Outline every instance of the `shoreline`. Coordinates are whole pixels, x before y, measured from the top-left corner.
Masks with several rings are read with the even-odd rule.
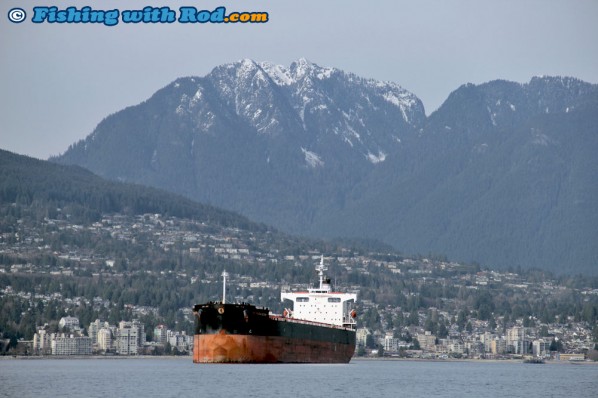
[[[523,364],[525,360],[521,359],[473,359],[469,358],[461,359],[454,358],[442,359],[432,358],[428,359],[418,358],[379,358],[357,357],[353,357],[351,361],[401,361],[424,362],[432,362],[455,363],[461,362],[476,363],[500,363]],[[598,365],[598,361],[592,361],[588,360],[580,361],[567,361],[547,360],[542,364],[555,365]]]
[[[142,355],[122,356],[116,355],[112,356],[96,355],[80,355],[58,356],[49,355],[37,356],[14,356],[7,355],[3,356],[0,356],[0,361],[5,360],[141,360],[152,359],[175,360],[192,360],[192,355],[158,355],[154,356],[150,355]]]
[[[146,360],[150,359],[163,360],[183,360],[192,362],[192,355],[179,356],[169,355],[154,356],[148,355],[126,356],[79,355],[67,356],[54,356],[50,355],[42,356],[12,356],[6,355],[0,357],[0,361],[23,360]],[[358,357],[353,357],[350,362],[387,361],[425,362],[460,363],[460,362],[477,363],[499,363],[522,364],[525,362],[520,359],[455,359],[457,358],[445,359],[399,358]],[[563,361],[549,360],[542,363],[549,365],[593,365],[598,366],[598,361]]]

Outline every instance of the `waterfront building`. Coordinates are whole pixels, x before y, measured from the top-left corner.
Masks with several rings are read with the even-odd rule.
[[[193,345],[193,336],[186,335],[186,332],[177,332],[168,330],[168,342],[173,349],[175,348],[179,352],[188,352],[192,349]]]
[[[89,327],[88,328],[88,335],[92,340],[92,344],[96,345],[98,342],[98,333],[100,329],[104,328],[108,328],[109,326],[108,322],[104,322],[97,318],[94,322],[90,323]]]
[[[491,353],[492,351],[492,343],[496,337],[497,336],[489,332],[485,332],[485,333],[480,335],[480,341],[484,346],[483,351],[484,349],[484,353]]]
[[[106,352],[110,351],[114,348],[113,345],[113,337],[111,329],[109,327],[105,327],[100,329],[97,333],[97,349]]]
[[[497,337],[491,341],[491,353],[497,355],[504,355],[507,351],[507,343],[505,338],[503,337]]]
[[[157,325],[154,329],[154,341],[163,345],[165,345],[167,341],[168,336],[167,334],[168,330],[166,326],[161,324],[162,325]]]
[[[459,340],[452,340],[448,345],[448,353],[461,354],[461,355],[465,352],[465,348],[463,342]]]
[[[430,333],[432,332],[429,331],[425,331],[424,334],[417,333],[416,337],[420,345],[420,348],[425,351],[435,351],[436,345],[436,336]]]
[[[33,338],[33,350],[34,354],[39,355],[48,355],[52,353],[51,346],[51,335],[46,329],[47,325],[43,327],[39,327]]]
[[[550,345],[551,343],[543,339],[538,339],[533,341],[532,346],[532,352],[534,356],[539,357],[544,357],[550,354]]]
[[[569,362],[584,361],[585,359],[585,354],[581,353],[571,353],[567,354],[563,353],[557,353],[556,359],[560,361],[571,361]]]
[[[137,328],[138,330],[138,338],[137,343],[138,347],[143,347],[146,342],[145,325],[138,320],[136,319],[131,322],[132,326]]]
[[[79,336],[63,334],[53,335],[51,342],[51,349],[52,355],[68,356],[69,355],[91,355],[92,351],[92,347],[91,338],[84,336]]]
[[[358,328],[356,332],[356,346],[366,347],[367,341],[367,336],[370,335],[370,331],[366,328]]]
[[[140,349],[144,345],[146,340],[145,336],[144,325],[137,320],[133,320],[132,322],[122,321],[119,323],[119,327],[116,331],[116,339],[115,344],[116,352],[121,355],[137,355]]]
[[[529,341],[525,337],[525,327],[515,326],[507,330],[507,351],[515,354],[524,355],[528,353],[529,349]]]
[[[139,346],[138,344],[139,336],[139,329],[130,322],[121,321],[117,330],[116,341],[116,352],[121,355],[137,355]]]
[[[392,334],[388,334],[385,336],[384,343],[384,351],[390,353],[395,353],[399,352],[400,346],[400,340],[399,338],[395,338]]]

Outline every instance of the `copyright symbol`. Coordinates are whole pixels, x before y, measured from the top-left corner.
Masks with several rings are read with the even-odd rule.
[[[8,18],[11,22],[15,23],[19,23],[23,22],[26,18],[26,11],[20,8],[12,8],[8,13]]]

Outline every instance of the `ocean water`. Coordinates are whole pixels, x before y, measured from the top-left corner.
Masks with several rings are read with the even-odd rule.
[[[293,398],[326,397],[521,397],[598,397],[598,365],[550,364],[532,364],[497,362],[457,362],[353,360],[350,364],[301,364],[263,365],[193,364],[190,358],[137,359],[54,359],[0,360],[0,397],[26,398],[31,397],[111,397],[227,397]]]

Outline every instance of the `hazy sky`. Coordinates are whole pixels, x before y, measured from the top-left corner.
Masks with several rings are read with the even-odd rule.
[[[322,66],[331,66],[366,77],[395,82],[417,95],[423,102],[428,114],[437,109],[450,93],[464,83],[482,83],[499,78],[525,83],[535,75],[571,75],[598,84],[598,0],[503,0],[489,1],[413,0],[409,1],[289,0],[118,0],[1,0],[0,7],[0,148],[43,159],[64,152],[69,145],[87,136],[105,116],[144,100],[180,76],[204,76],[216,66],[246,58],[286,65],[302,57]],[[111,27],[100,24],[32,23],[33,7],[56,6],[60,9],[89,6],[101,10],[127,10],[167,6],[176,11],[185,6],[211,10],[223,5],[227,11],[267,11],[271,20],[264,24],[119,24]],[[9,21],[8,12],[16,6],[26,10],[27,20],[17,24]]]

